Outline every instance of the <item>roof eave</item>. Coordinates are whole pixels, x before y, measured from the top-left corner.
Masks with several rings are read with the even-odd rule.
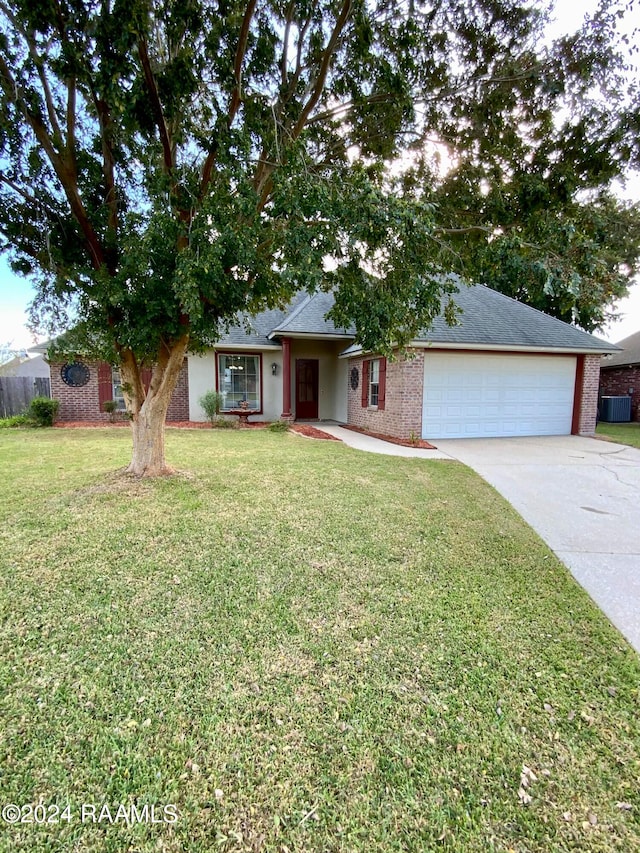
[[[610,364],[612,363],[603,362],[601,365],[601,370],[617,369],[624,368],[631,368],[640,367],[640,360],[618,363]]]
[[[575,354],[590,354],[603,356],[616,350],[612,347],[608,348],[573,346],[533,345],[520,345],[507,343],[503,344],[484,342],[477,343],[465,342],[451,342],[415,340],[409,345],[413,348],[434,349],[453,349],[474,351],[483,350],[489,350],[499,352],[525,352],[537,353],[541,352]]]
[[[608,349],[577,347],[539,346],[506,344],[449,342],[413,340],[406,347],[410,349],[440,349],[451,350],[505,352],[538,353],[564,354],[571,355],[596,355],[603,356],[613,351],[613,347]],[[365,351],[360,348],[352,350],[347,350],[340,354],[339,358],[350,358],[362,355]]]
[[[286,330],[276,329],[267,336],[270,340],[279,337],[283,337],[295,339],[308,339],[331,340],[354,340],[354,335],[350,334],[311,332],[291,332]]]
[[[281,346],[276,344],[254,344],[244,344],[232,343],[218,342],[210,346],[211,351],[235,351],[242,352],[250,350],[253,351],[281,351]]]

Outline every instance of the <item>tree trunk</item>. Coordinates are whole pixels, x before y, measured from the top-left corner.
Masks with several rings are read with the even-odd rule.
[[[173,473],[173,469],[167,465],[165,458],[165,420],[172,394],[177,384],[188,344],[188,335],[168,347],[162,347],[152,373],[149,389],[145,389],[141,376],[141,369],[132,353],[128,351],[122,352],[121,372],[123,383],[123,392],[131,418],[133,445],[132,459],[125,473],[141,477],[152,477],[163,476]]]
[[[145,402],[137,416],[133,417],[131,422],[133,443],[132,459],[127,469],[127,473],[142,477],[164,476],[173,473],[173,469],[166,464],[165,455],[165,422],[168,405],[149,405]]]

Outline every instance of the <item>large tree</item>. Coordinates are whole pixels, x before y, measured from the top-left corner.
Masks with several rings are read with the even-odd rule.
[[[387,351],[410,340],[437,312],[451,281],[442,272],[455,271],[511,285],[525,276],[529,293],[559,291],[569,269],[570,316],[588,326],[597,314],[579,316],[577,292],[598,284],[602,294],[591,300],[599,311],[623,288],[638,256],[638,215],[605,195],[608,186],[634,154],[626,131],[634,114],[604,100],[620,69],[610,15],[602,14],[581,40],[544,46],[545,13],[518,0],[242,0],[0,0],[0,234],[17,272],[40,276],[33,321],[47,317],[59,328],[74,326],[65,345],[119,364],[133,431],[133,474],[164,473],[164,416],[186,352],[204,349],[237,314],[285,303],[299,289],[333,288],[336,323],[354,323],[363,347]],[[445,149],[454,168],[435,168],[434,157]],[[153,365],[151,384],[145,392],[140,370]],[[562,239],[578,223],[580,241]],[[577,264],[588,242],[594,258]]]

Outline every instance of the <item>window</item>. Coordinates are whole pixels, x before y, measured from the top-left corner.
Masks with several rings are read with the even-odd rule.
[[[222,395],[223,399],[221,410],[226,411],[239,408],[246,402],[246,408],[261,410],[260,355],[244,355],[218,354],[218,389]]]
[[[369,406],[378,406],[379,393],[380,359],[375,359],[370,362],[369,375]]]
[[[363,378],[362,382],[361,403],[363,408],[376,408],[380,411],[385,410],[386,380],[386,358],[377,358],[364,360],[362,366],[362,374]]]
[[[112,400],[116,402],[118,411],[124,411],[126,408],[122,387],[120,373],[117,368],[112,368],[112,374],[111,378],[112,382]]]

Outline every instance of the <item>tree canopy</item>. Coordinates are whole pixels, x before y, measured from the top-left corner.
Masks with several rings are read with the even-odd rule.
[[[332,289],[336,297],[333,319],[340,325],[354,324],[363,347],[384,352],[411,339],[438,311],[452,271],[479,280],[590,329],[600,324],[612,299],[622,294],[636,267],[640,246],[639,210],[615,200],[610,185],[637,156],[638,98],[629,83],[615,13],[605,7],[578,33],[550,44],[544,37],[547,15],[543,8],[516,0],[218,0],[0,0],[0,248],[8,250],[15,270],[39,279],[33,321],[52,320],[60,328],[75,324],[75,343],[121,365],[133,418],[170,388],[185,352],[205,348],[236,315],[284,303],[299,289]],[[150,393],[140,383],[141,365],[156,364]]]

